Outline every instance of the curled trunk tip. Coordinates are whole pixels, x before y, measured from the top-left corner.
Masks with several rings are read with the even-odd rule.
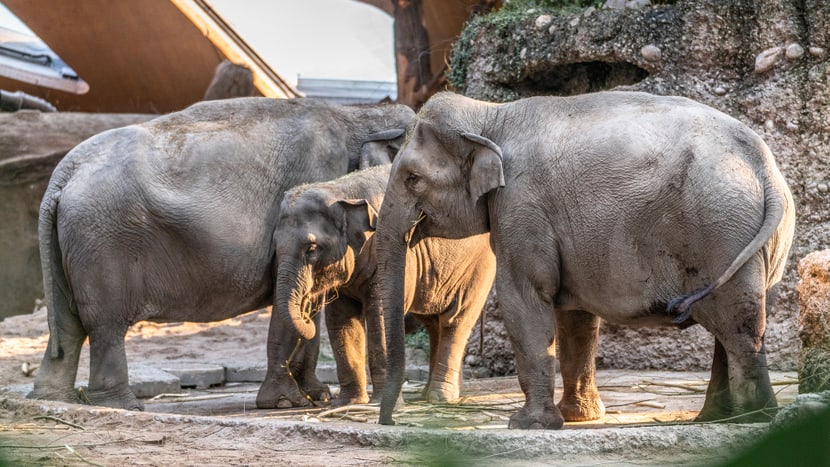
[[[306,277],[301,274],[289,274],[283,271],[289,268],[281,268],[278,277],[276,292],[277,297],[275,304],[277,309],[272,311],[280,313],[284,322],[293,329],[302,339],[310,340],[316,336],[316,327],[312,318],[310,298],[301,291],[308,290]]]

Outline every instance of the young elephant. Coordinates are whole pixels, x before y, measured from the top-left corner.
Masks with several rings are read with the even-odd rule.
[[[402,382],[402,299],[410,239],[439,237],[462,238],[489,232],[498,262],[497,289],[505,323],[515,351],[519,382],[526,397],[525,406],[510,418],[510,428],[560,428],[565,420],[597,419],[604,412],[595,381],[595,356],[600,318],[621,324],[689,326],[698,323],[715,335],[715,345],[711,378],[699,420],[714,420],[739,415],[744,421],[769,417],[763,410],[776,405],[767,370],[764,348],[765,314],[784,269],[794,230],[794,200],[767,146],[754,132],[733,118],[687,99],[630,92],[604,92],[570,97],[535,97],[504,104],[489,104],[450,93],[435,94],[421,109],[409,136],[394,162],[375,237],[389,350],[388,378],[382,400],[380,422],[389,425]],[[558,408],[554,403],[553,387],[555,336],[558,341],[564,392]]]
[[[374,239],[375,214],[382,203],[391,166],[387,165],[360,171],[332,181],[296,187],[285,194],[275,235],[277,266],[276,296],[269,335],[269,356],[268,373],[257,397],[258,408],[306,404],[278,363],[284,363],[298,340],[285,338],[284,329],[307,338],[316,334],[309,317],[314,301],[326,299],[325,316],[336,363],[341,392],[334,405],[368,402],[366,371],[366,345],[374,393],[379,395],[385,381],[385,338],[377,300],[377,275]],[[495,258],[490,248],[488,234],[457,240],[434,238],[411,242],[405,281],[406,309],[419,316],[425,324],[430,336],[430,373],[425,395],[429,401],[453,401],[459,398],[463,355],[471,331],[482,310],[495,275]]]
[[[274,287],[274,236],[283,192],[297,184],[332,179],[360,166],[360,159],[372,151],[389,156],[410,122],[414,112],[404,106],[347,107],[300,99],[243,98],[203,102],[151,121],[101,133],[78,145],[56,166],[42,202],[39,223],[40,249],[51,336],[30,397],[79,402],[74,386],[82,344],[88,335],[90,344],[90,376],[87,397],[92,404],[129,409],[143,408],[129,388],[124,339],[128,327],[141,320],[206,322],[224,319],[271,304]],[[324,387],[312,375],[304,383],[318,394]]]

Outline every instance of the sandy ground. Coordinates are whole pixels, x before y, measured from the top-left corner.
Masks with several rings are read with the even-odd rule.
[[[724,460],[767,431],[765,424],[688,424],[702,404],[707,372],[657,372],[601,370],[598,377],[608,414],[596,422],[567,424],[563,430],[552,432],[506,430],[507,418],[524,402],[515,377],[466,380],[463,400],[458,405],[429,405],[416,401],[422,382],[409,380],[405,388],[406,406],[396,414],[397,427],[378,426],[376,405],[333,412],[327,407],[284,410],[255,409],[256,383],[229,383],[216,387],[188,390],[147,401],[144,413],[24,399],[18,392],[0,392],[0,456],[13,465],[505,465],[712,465]],[[161,361],[240,361],[262,364],[265,359],[265,343],[270,313],[266,309],[217,323],[139,323],[128,334],[126,347],[130,364],[157,364]],[[39,364],[48,336],[44,310],[0,321],[0,387],[32,383],[21,368]],[[795,374],[773,373],[780,404],[789,403],[796,395]],[[85,346],[78,381],[88,376],[88,350]]]

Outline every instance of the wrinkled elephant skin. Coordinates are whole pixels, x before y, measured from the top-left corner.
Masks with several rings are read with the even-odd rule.
[[[794,230],[794,200],[767,146],[755,133],[738,121],[711,108],[681,97],[662,97],[636,92],[604,92],[571,97],[536,97],[503,104],[484,103],[450,93],[436,94],[421,108],[409,136],[394,161],[375,236],[389,353],[389,367],[379,422],[389,425],[402,382],[402,355],[393,352],[402,339],[400,316],[407,242],[412,238],[463,237],[489,232],[497,260],[496,286],[506,327],[515,352],[519,382],[526,397],[525,405],[510,418],[510,428],[559,428],[565,421],[598,418],[604,411],[595,380],[595,359],[599,320],[638,326],[702,326],[716,337],[711,378],[699,420],[737,419],[749,421],[768,418],[776,402],[769,380],[764,349],[765,314],[784,269]],[[558,406],[553,403],[554,354],[557,343],[564,391]]]
[[[269,335],[269,370],[277,367],[274,362],[284,362],[289,348],[279,348],[287,331],[291,334],[312,335],[313,331],[304,331],[319,303],[325,301],[325,319],[336,363],[341,390],[333,405],[342,405],[369,402],[366,372],[367,356],[374,397],[382,393],[386,372],[386,350],[383,323],[377,298],[378,281],[374,243],[375,217],[382,204],[390,169],[387,165],[356,172],[332,181],[305,185],[293,189],[285,194],[275,237],[277,264],[276,297]],[[460,396],[462,361],[471,330],[480,314],[495,276],[495,259],[486,233],[475,237],[460,239],[429,238],[413,242],[407,254],[409,267],[406,272],[406,309],[424,323],[430,337],[430,362],[429,381],[423,394],[428,401],[456,401]],[[269,407],[280,387],[291,384],[275,371],[261,387],[257,400],[258,408]]]
[[[283,192],[298,184],[332,179],[358,167],[366,145],[398,145],[414,114],[405,106],[335,106],[303,99],[242,98],[204,102],[148,122],[100,133],[77,146],[56,166],[41,205],[39,224],[40,249],[51,336],[30,397],[78,402],[74,386],[82,343],[90,337],[90,380],[86,396],[92,404],[129,409],[143,408],[129,389],[124,339],[128,327],[141,320],[206,322],[220,320],[272,304],[274,286],[274,252],[273,237]],[[320,397],[328,390],[313,377],[301,382]]]

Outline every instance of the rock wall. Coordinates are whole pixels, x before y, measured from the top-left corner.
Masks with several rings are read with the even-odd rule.
[[[108,129],[148,120],[152,115],[126,114],[42,113],[37,111],[26,110],[15,112],[0,112],[0,320],[9,316],[31,313],[34,309],[36,299],[43,298],[42,278],[38,248],[37,227],[38,214],[41,200],[54,167],[70,149],[90,136]]]
[[[746,123],[763,137],[774,153],[795,197],[797,213],[796,236],[776,307],[769,313],[766,340],[769,364],[773,369],[796,370],[800,348],[797,330],[796,267],[800,258],[830,243],[830,175],[827,168],[830,161],[830,2],[819,0],[790,1],[786,0],[679,0],[671,4],[648,5],[644,2],[614,2],[647,5],[635,8],[591,8],[568,14],[542,8],[522,10],[508,9],[475,19],[467,25],[454,49],[449,77],[455,91],[478,99],[501,102],[534,95],[567,95],[611,89],[645,91],[663,95],[682,95],[710,105]],[[647,330],[605,325],[600,345],[599,366],[626,368],[707,369],[711,360],[712,338],[697,325],[684,331],[671,329]],[[475,335],[468,347],[472,360],[488,360],[478,353]]]

